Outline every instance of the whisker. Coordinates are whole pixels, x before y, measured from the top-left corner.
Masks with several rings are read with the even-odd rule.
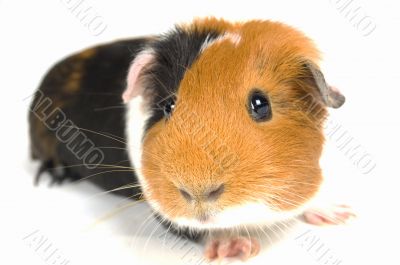
[[[117,188],[116,188],[109,190],[97,193],[91,196],[89,199],[92,199],[96,197],[111,193],[113,192],[122,190],[132,188],[140,187],[142,186],[138,183],[133,183],[135,184],[126,184]],[[142,193],[140,193],[136,194],[128,197],[134,197],[141,194]]]
[[[164,83],[162,83],[156,75],[149,71],[148,70],[146,74],[150,75],[152,79],[157,81],[157,82],[164,90],[164,91],[169,95],[165,98],[161,100],[164,100],[169,97],[173,95],[173,93],[169,91],[167,87],[166,87]]]
[[[296,193],[281,187],[277,187],[265,185],[257,185],[255,186],[266,187],[271,190],[278,190],[283,192],[281,193],[285,193],[290,194],[305,201],[306,201],[309,199]]]
[[[93,164],[85,163],[83,164],[79,164],[64,166],[59,166],[48,168],[51,169],[64,169],[77,167],[88,166],[96,166],[96,165],[101,168],[112,168],[114,167],[119,168],[123,168],[135,170],[134,169],[133,167],[123,166],[112,164]],[[125,160],[123,161],[117,162],[119,163],[124,162],[129,160]]]
[[[165,247],[166,239],[169,231],[172,226],[172,222],[170,222],[170,223],[167,230],[165,235],[163,239],[162,247],[164,250]]]
[[[274,241],[273,242],[271,235],[270,237],[269,233],[268,233],[263,229],[271,230],[267,227],[264,228],[257,224],[257,225],[259,228],[263,233],[266,237],[268,241],[269,245],[272,245]]]
[[[159,222],[158,226],[157,224],[156,226],[150,234],[143,247],[144,252],[146,252],[146,249],[150,240],[155,232],[157,231],[162,224],[162,222]]]
[[[296,208],[300,206],[301,205],[297,202],[292,201],[292,203],[288,198],[288,200],[280,198],[282,197],[272,195],[272,194],[267,195],[272,198],[272,199],[277,201],[279,202],[283,202],[291,205],[296,207]]]
[[[75,182],[79,183],[83,181],[93,177],[96,176],[107,173],[118,172],[134,172],[134,170],[132,169],[126,169],[124,170],[113,170],[103,171],[92,174],[91,174],[80,179]]]
[[[92,133],[98,135],[103,136],[110,139],[114,140],[123,144],[127,144],[127,142],[125,142],[123,137],[117,136],[109,133],[103,132],[99,132],[88,129],[81,127],[75,126],[77,125],[71,126],[62,125],[62,127],[71,128],[76,128],[82,131],[84,131]]]
[[[104,92],[84,92],[80,91],[78,92],[77,93],[77,94],[82,95],[103,95],[107,96],[111,95],[116,96],[121,96],[121,94],[120,93]]]
[[[114,109],[123,109],[127,107],[124,105],[117,105],[115,106],[111,106],[98,108],[94,108],[93,111],[97,112],[98,111],[102,111]]]
[[[295,183],[308,185],[315,186],[319,187],[320,185],[313,183],[306,182],[296,181],[291,180],[277,179],[270,179],[272,178],[268,179],[271,180],[281,182]]]
[[[148,215],[145,219],[140,225],[137,231],[135,232],[130,241],[130,246],[136,249],[136,244],[137,246],[138,241],[137,241],[141,234],[140,234],[142,229],[144,229],[149,225],[151,217],[152,218],[154,218],[154,213],[152,209],[151,208]],[[142,226],[145,225],[144,227]],[[133,223],[132,225],[134,225]]]
[[[248,237],[248,239],[250,242],[250,249],[252,246],[252,242],[251,244],[252,240],[251,242],[251,236],[246,226],[244,224],[243,228],[244,227]]]
[[[138,203],[142,202],[145,200],[143,199],[141,200],[139,200],[128,203],[118,207],[117,208],[112,210],[112,211],[105,214],[100,217],[87,228],[93,229],[92,228],[95,226],[114,216],[122,211],[135,205]]]

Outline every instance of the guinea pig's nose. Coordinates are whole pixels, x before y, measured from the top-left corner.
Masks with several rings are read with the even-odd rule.
[[[193,196],[189,193],[183,189],[179,189],[179,191],[184,198],[185,199],[189,202],[191,202],[193,200]]]
[[[205,195],[206,199],[212,201],[217,200],[223,193],[225,189],[224,184],[222,184],[217,187],[218,188],[210,189],[205,193]]]
[[[224,183],[220,185],[215,187],[206,188],[202,193],[201,191],[199,196],[193,195],[195,192],[192,193],[187,191],[186,189],[179,189],[179,191],[183,197],[183,198],[189,202],[192,202],[193,200],[200,201],[214,201],[218,199],[223,193],[225,189]]]

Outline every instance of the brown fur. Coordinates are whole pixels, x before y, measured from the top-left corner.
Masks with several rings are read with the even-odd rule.
[[[96,52],[96,48],[91,48],[78,53],[60,62],[52,69],[49,72],[45,78],[43,83],[39,89],[47,98],[51,100],[50,110],[53,110],[57,108],[64,108],[70,103],[68,102],[75,99],[72,96],[78,95],[81,88],[81,78],[83,74],[85,62],[93,56]],[[54,165],[59,165],[58,157],[56,154],[56,149],[59,141],[54,137],[54,133],[49,130],[43,121],[39,119],[34,115],[30,115],[30,132],[32,140],[32,157],[41,159],[43,161],[53,160]],[[35,112],[34,108],[42,103],[38,100],[43,100],[44,98],[40,99],[37,95],[32,103],[31,111]],[[59,86],[63,90],[56,90]]]
[[[307,75],[302,66],[305,59],[318,64],[319,54],[312,42],[301,33],[283,24],[265,21],[255,21],[239,24],[231,24],[221,20],[207,19],[195,21],[192,25],[183,26],[187,30],[209,28],[236,33],[242,37],[240,42],[236,47],[229,39],[215,43],[205,50],[191,68],[185,74],[178,91],[176,109],[168,122],[160,121],[148,131],[144,141],[143,172],[148,183],[148,198],[158,202],[162,212],[170,218],[179,217],[196,218],[207,210],[212,211],[259,200],[275,205],[275,210],[281,211],[294,209],[306,202],[315,194],[322,179],[319,161],[324,140],[321,125],[326,113],[325,107],[319,104],[317,110],[309,110],[310,101],[301,99],[308,94],[315,95],[316,88],[305,79]],[[272,108],[272,120],[256,124],[249,115],[246,106],[249,93],[253,88],[258,88],[268,94]],[[225,191],[217,201],[189,204],[179,193],[178,188],[183,187],[194,194],[201,194],[206,187],[221,184],[225,183]]]

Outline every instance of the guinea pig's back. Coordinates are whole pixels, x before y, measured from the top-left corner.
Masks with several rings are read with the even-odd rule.
[[[126,84],[126,76],[130,63],[137,53],[148,40],[143,38],[130,40],[119,41],[87,49],[64,59],[48,71],[33,99],[29,115],[31,146],[32,157],[40,160],[42,164],[38,177],[44,171],[48,171],[56,182],[60,182],[66,178],[75,179],[86,178],[106,190],[111,190],[128,184],[137,182],[126,152],[125,129],[125,107],[122,101],[121,96]],[[140,192],[138,188],[117,191],[120,195],[132,196]]]

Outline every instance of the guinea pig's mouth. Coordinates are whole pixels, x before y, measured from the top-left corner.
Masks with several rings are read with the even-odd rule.
[[[184,227],[202,230],[205,229],[226,229],[246,226],[247,227],[257,227],[274,223],[292,218],[299,214],[299,210],[281,212],[273,211],[265,204],[261,202],[250,202],[252,203],[247,203],[237,206],[228,207],[220,211],[207,214],[206,213],[198,217],[189,218],[187,217],[176,217],[171,219],[171,221],[181,227]]]

